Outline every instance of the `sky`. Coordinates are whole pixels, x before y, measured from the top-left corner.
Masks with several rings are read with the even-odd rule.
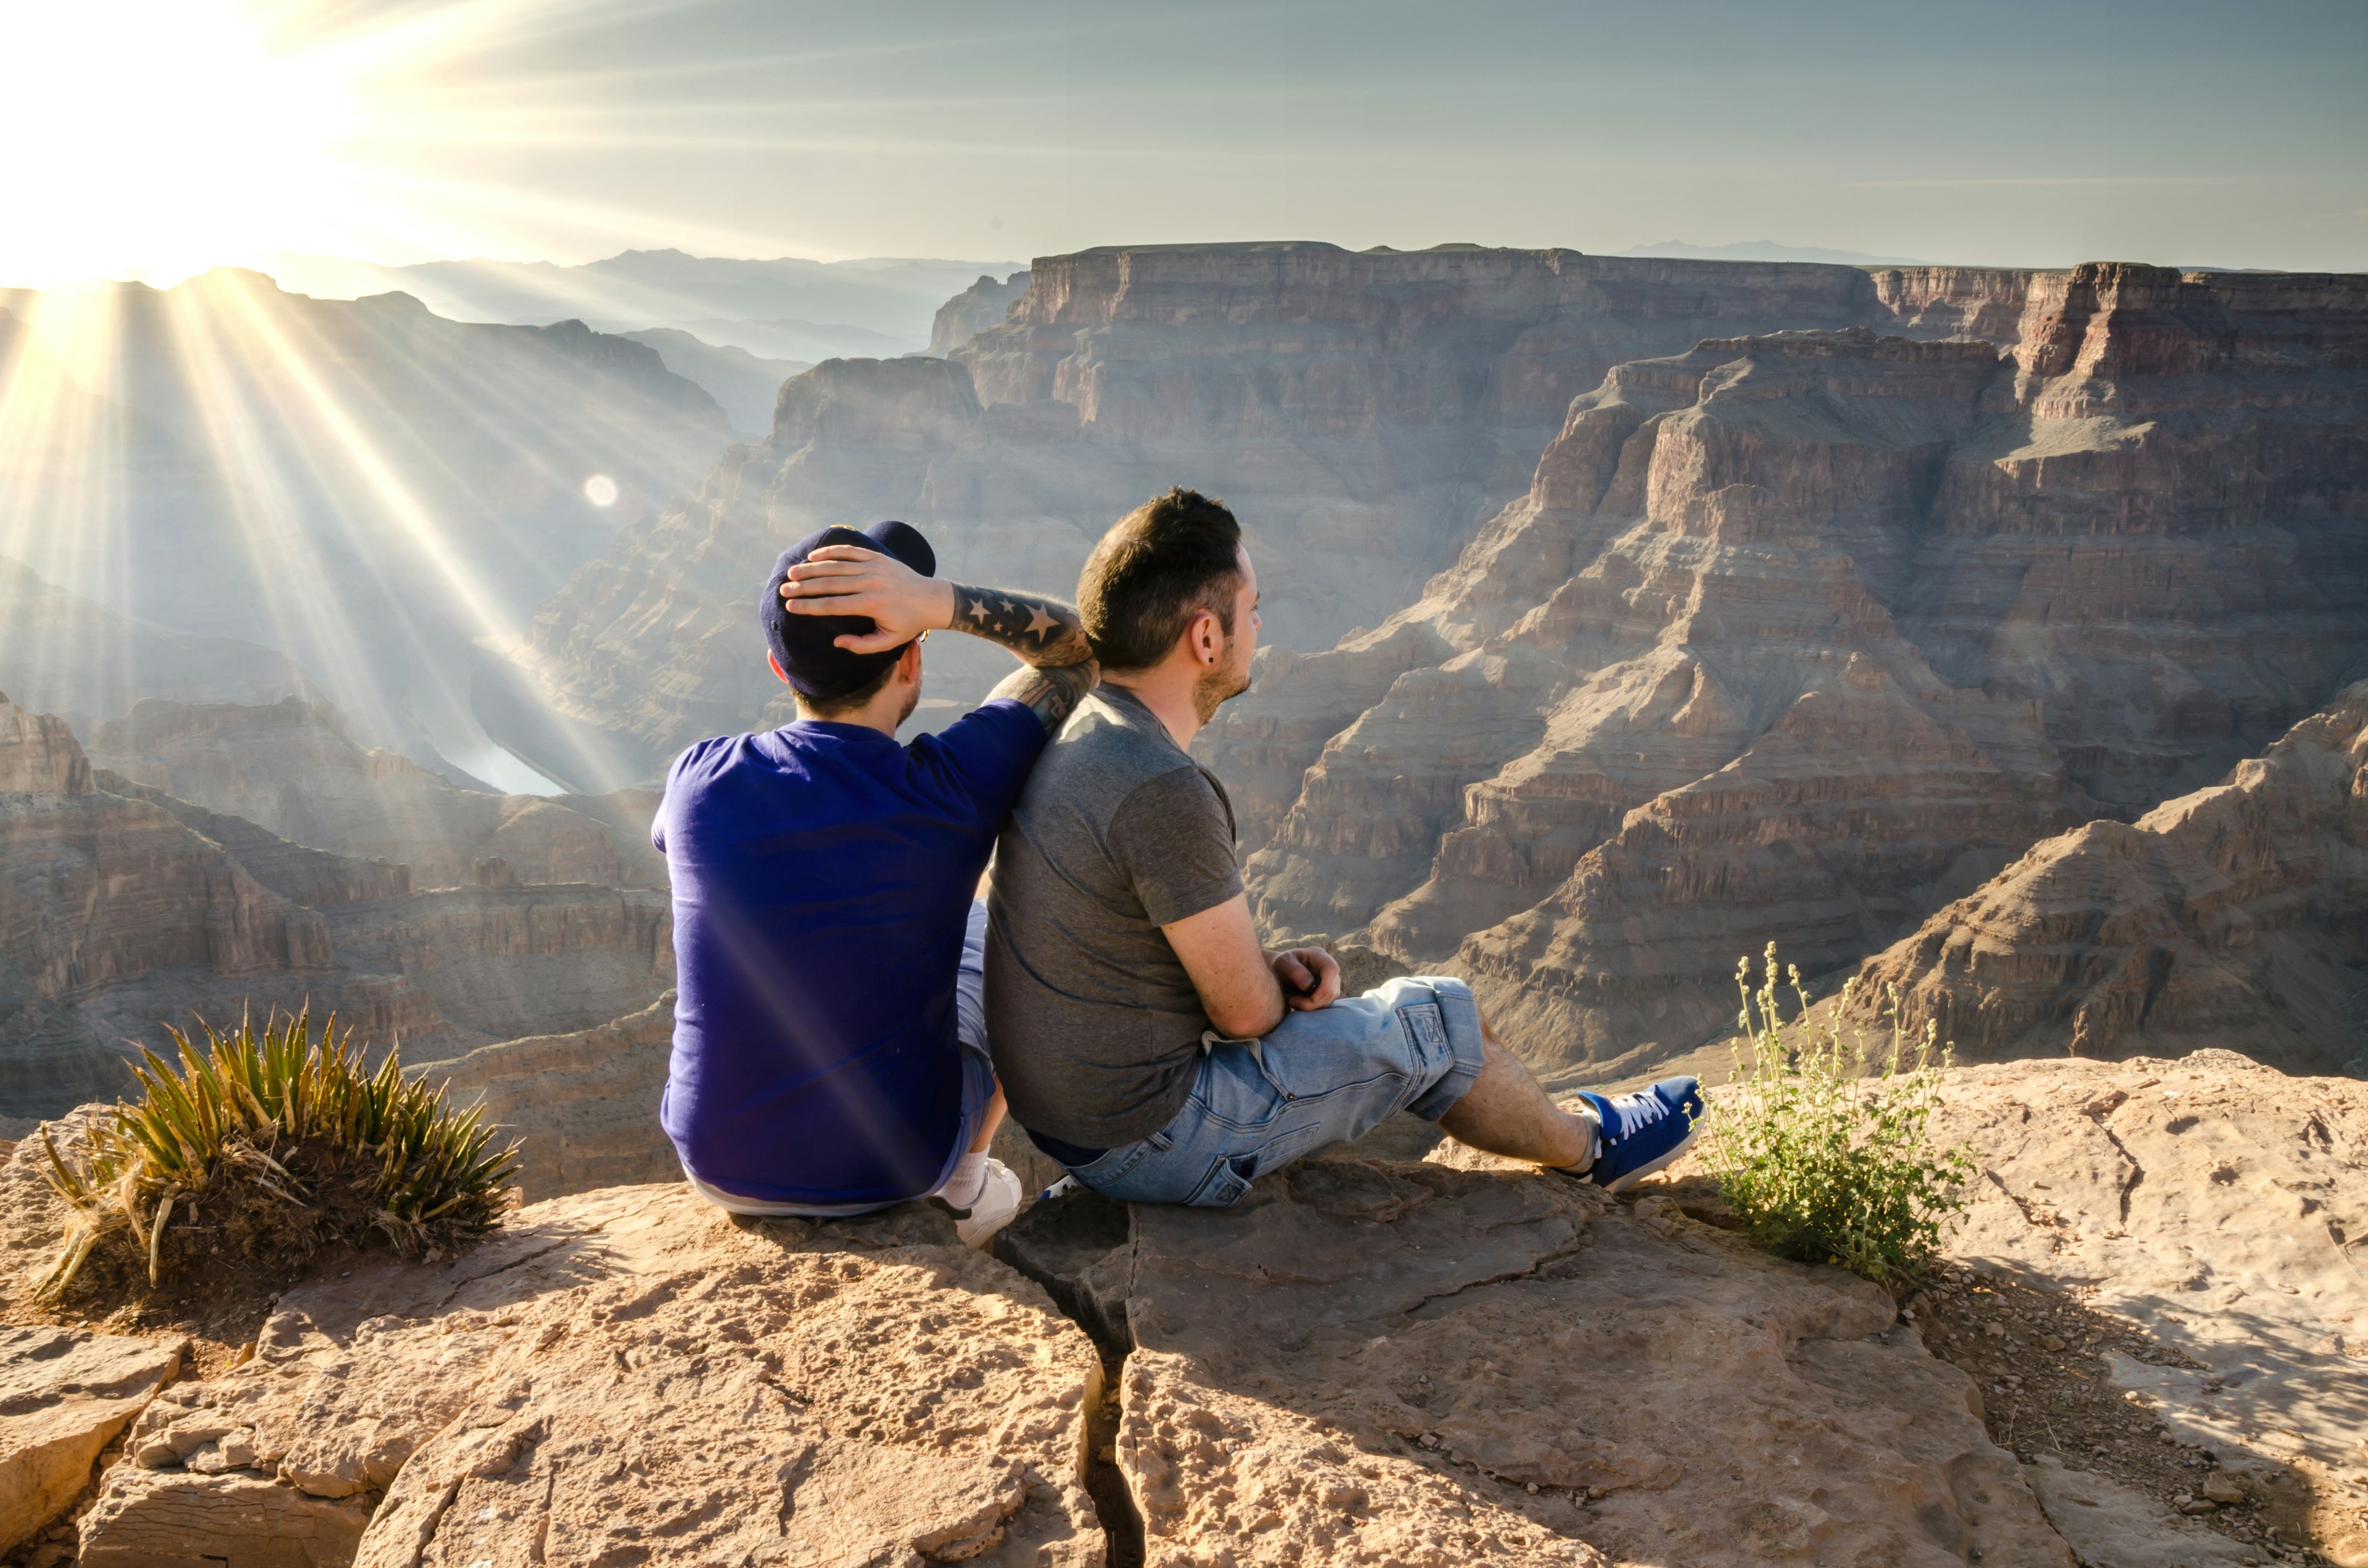
[[[1108,244],[1294,238],[1416,248],[1445,241],[1612,251],[1675,238],[1706,245],[1750,239],[1965,264],[2059,266],[2088,258],[2312,270],[2368,270],[2368,4],[2343,3],[1950,4],[1700,0],[1228,5],[832,0],[0,0],[0,30],[17,67],[0,101],[0,145],[12,149],[0,283],[47,287],[85,276],[176,278],[296,250],[394,264],[467,255],[579,262],[640,246],[723,256],[1029,257]]]

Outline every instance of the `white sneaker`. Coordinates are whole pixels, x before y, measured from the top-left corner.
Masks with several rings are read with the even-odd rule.
[[[1023,1197],[1023,1187],[1017,1175],[1000,1161],[989,1158],[980,1195],[967,1211],[957,1210],[956,1231],[962,1242],[973,1249],[985,1250],[995,1235],[1019,1214]]]

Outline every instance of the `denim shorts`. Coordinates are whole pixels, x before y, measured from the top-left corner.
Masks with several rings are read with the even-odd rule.
[[[1452,978],[1406,978],[1313,1012],[1290,1011],[1276,1028],[1258,1041],[1234,1041],[1209,1035],[1188,1102],[1167,1125],[1143,1141],[1111,1149],[1073,1173],[1081,1184],[1115,1199],[1224,1208],[1236,1202],[1253,1180],[1325,1145],[1359,1137],[1399,1109],[1435,1122],[1468,1093],[1483,1064],[1479,1012],[1464,983]]]
[[[986,1110],[996,1092],[997,1083],[987,1047],[984,1006],[984,952],[987,903],[980,898],[971,907],[954,986],[962,1089],[962,1122],[954,1143],[930,1192],[935,1192],[952,1176],[956,1161],[977,1141]],[[703,1182],[685,1165],[685,1176],[697,1196],[730,1212],[750,1215],[836,1218],[875,1212],[902,1201],[835,1206],[798,1206],[741,1197]]]

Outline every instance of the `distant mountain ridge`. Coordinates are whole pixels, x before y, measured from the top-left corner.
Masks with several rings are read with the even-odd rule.
[[[1025,267],[1019,261],[874,258],[828,263],[796,257],[757,259],[699,256],[668,249],[630,251],[582,265],[471,258],[393,267],[329,256],[286,256],[269,268],[290,290],[327,298],[397,290],[414,294],[438,313],[457,320],[536,324],[574,317],[604,331],[677,327],[767,357],[795,358],[916,351],[927,345],[937,309],[986,271],[1004,274]],[[797,324],[817,333],[848,327],[880,335],[877,341],[837,343],[818,354],[717,330],[720,323]]]

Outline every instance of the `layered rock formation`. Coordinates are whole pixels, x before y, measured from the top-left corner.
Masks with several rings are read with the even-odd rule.
[[[1000,283],[991,275],[981,275],[974,283],[939,307],[933,321],[928,354],[943,358],[981,333],[1004,322],[1010,305],[1024,294],[1030,275],[1025,269],[1012,273]]]
[[[1966,1057],[2159,1055],[2219,1045],[2294,1071],[2343,1071],[2368,1077],[2368,683],[2360,683],[2232,772],[2226,782],[2167,802],[2131,824],[2101,819],[2041,843],[1975,892],[1949,905],[1864,967],[1853,1023],[1876,1025],[1896,992],[1903,1023],[1918,1030],[1930,1020]]]
[[[124,717],[97,726],[89,751],[96,765],[222,814],[240,816],[287,840],[350,856],[390,860],[409,868],[413,888],[427,889],[475,885],[481,862],[498,859],[515,882],[664,888],[665,862],[648,842],[657,798],[645,791],[620,791],[602,800],[504,795],[465,789],[395,753],[359,745],[338,712],[324,705],[290,699],[269,706],[141,701]]]
[[[1255,899],[1271,930],[1361,931],[1404,960],[1469,974],[1507,1035],[1545,1072],[1580,1079],[1669,1053],[1730,1021],[1735,959],[1774,938],[1812,974],[1876,949],[2072,822],[2136,811],[2217,775],[2328,696],[2368,649],[2368,506],[2362,494],[2368,290],[2355,279],[2187,276],[2150,267],[2089,267],[1987,293],[1980,276],[1894,272],[1878,279],[1888,308],[1918,324],[1936,295],[1951,325],[1993,325],[2020,305],[2016,352],[1849,332],[1706,341],[1690,354],[1622,366],[1573,404],[1527,495],[1496,518],[1415,606],[1323,655],[1275,654],[1201,748],[1241,806]]]
[[[671,982],[670,908],[666,893],[579,884],[483,886],[416,893],[406,867],[291,846],[244,819],[222,815],[93,769],[62,722],[0,702],[0,1117],[47,1114],[126,1087],[122,1061],[142,1044],[163,1045],[162,1025],[229,1024],[252,1009],[333,1009],[376,1050],[401,1040],[416,1054],[449,1054],[530,1033],[586,1028],[645,1008]]]
[[[1245,519],[1264,586],[1268,637],[1286,647],[1315,648],[1397,611],[1523,483],[1572,399],[1624,359],[1683,350],[1706,335],[1869,323],[1933,337],[1991,320],[1997,296],[2028,287],[2031,274],[1953,274],[1885,285],[1851,267],[1626,259],[1459,247],[1406,255],[1293,244],[1110,248],[1038,261],[1008,316],[940,359],[826,362],[784,387],[768,443],[729,452],[688,502],[627,532],[544,605],[523,648],[480,664],[476,711],[506,744],[576,790],[645,780],[691,738],[748,728],[789,714],[749,631],[749,608],[779,549],[822,524],[901,517],[931,533],[943,574],[1067,594],[1092,539],[1130,506],[1178,482],[1225,497]],[[1003,668],[999,655],[955,638],[930,644],[932,696],[952,706],[973,700]]]

